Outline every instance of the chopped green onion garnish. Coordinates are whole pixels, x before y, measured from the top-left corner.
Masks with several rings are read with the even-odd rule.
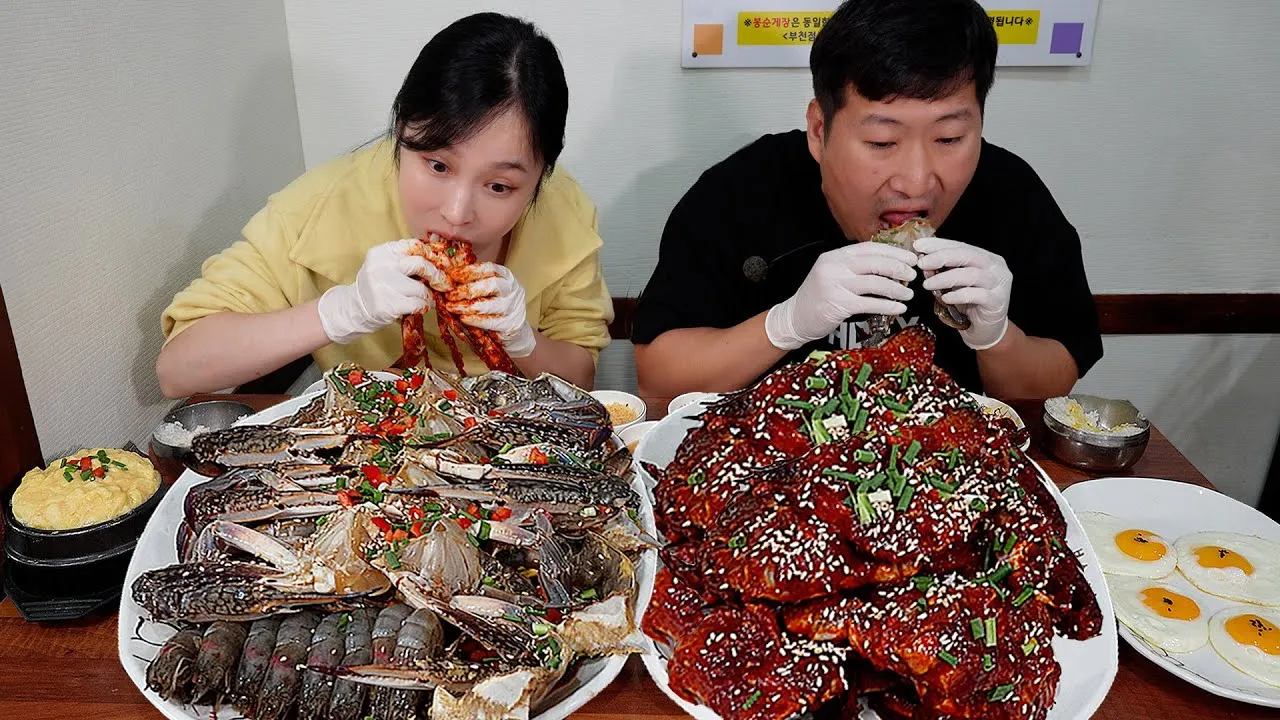
[[[1006,700],[1012,695],[1015,688],[1015,684],[1009,683],[1000,685],[993,689],[988,698],[991,702],[1000,702]]]
[[[491,587],[497,588],[498,585],[495,579],[490,576],[484,576],[481,580],[481,584]]]
[[[828,468],[823,470],[822,474],[826,476],[833,477],[850,482],[861,482],[862,478],[855,474],[836,470]]]
[[[831,437],[825,426],[816,413],[811,422],[812,433],[813,439],[815,444],[820,445],[826,444],[831,441]]]
[[[929,476],[928,481],[930,485],[946,495],[948,495],[955,492],[956,486],[950,484],[944,481],[940,478],[936,476]]]
[[[742,704],[742,709],[746,710],[750,709],[762,694],[760,690],[755,690]]]
[[[1051,542],[1054,546],[1056,548],[1060,550],[1063,548],[1058,538],[1055,536],[1051,538]]]
[[[983,621],[975,618],[971,620],[970,626],[973,638],[978,639],[982,639],[984,636],[984,628]]]
[[[909,366],[904,368],[900,374],[900,389],[905,390],[912,378],[912,371]]]
[[[875,461],[877,456],[873,452],[863,449],[857,449],[854,454],[855,460],[861,463],[869,463]]]
[[[888,468],[891,472],[896,471],[899,454],[899,447],[896,445],[891,445],[890,450],[890,454],[888,464]]]
[[[899,497],[898,501],[895,507],[898,512],[905,512],[908,508],[913,497],[914,491],[914,487],[906,487]]]
[[[728,544],[729,547],[735,549],[744,547],[746,543],[746,538],[742,535],[735,535],[729,539]]]
[[[347,477],[338,477],[335,482],[335,488],[340,490],[346,488],[347,482]]]
[[[869,363],[864,363],[861,367],[854,382],[857,387],[861,388],[865,388],[868,380],[872,372],[872,368]]]
[[[928,607],[928,602],[924,597],[917,599],[917,608],[922,612],[926,611]]]
[[[912,582],[917,591],[923,592],[927,592],[927,590],[933,586],[935,580],[932,576],[926,575],[918,575],[912,578]]]
[[[988,654],[984,654],[982,658],[983,670],[988,672],[994,669],[994,661],[992,655]]]
[[[1011,551],[1016,543],[1018,536],[1016,533],[1010,533],[1002,548],[1002,552],[1007,554]]]
[[[598,511],[596,507],[592,506],[584,506],[579,510],[579,515],[585,518],[597,517]]]
[[[998,639],[997,633],[996,618],[992,617],[984,619],[984,631],[985,645],[988,647],[995,647]]]
[[[818,376],[811,376],[806,379],[806,388],[817,390],[828,388],[828,384],[826,379]]]
[[[597,598],[597,591],[593,588],[587,588],[578,594],[579,598],[586,600],[591,600]]]
[[[862,433],[865,429],[869,418],[869,412],[864,408],[859,408],[851,431],[854,435]]]
[[[340,619],[338,625],[338,631],[344,631],[350,622],[350,614],[344,613]]]
[[[490,522],[482,521],[479,525],[477,533],[479,539],[484,540],[489,539],[491,530]]]
[[[474,535],[470,533],[466,533],[466,536],[469,542],[475,547],[480,547],[480,540]]]
[[[690,486],[695,486],[702,483],[705,479],[705,473],[701,469],[690,474],[687,478],[686,483]]]
[[[878,398],[878,402],[883,406],[891,410],[904,413],[909,412],[910,406],[887,397],[882,396]]]
[[[856,505],[860,523],[866,525],[874,521],[876,514],[874,507],[870,503],[867,490],[861,486],[856,493]]]
[[[796,408],[804,410],[813,411],[815,408],[812,403],[798,400],[794,400],[787,398],[779,398],[775,400],[775,404],[788,407]]]
[[[1015,607],[1019,607],[1030,599],[1034,594],[1034,588],[1029,585],[1025,585],[1018,596],[1014,599],[1013,603]]]
[[[913,440],[908,447],[903,459],[905,463],[911,464],[922,449],[922,445],[917,441]]]
[[[398,556],[393,550],[386,550],[383,554],[385,560],[388,566],[391,570],[399,570],[401,567]]]
[[[945,650],[942,650],[937,653],[938,658],[952,667],[956,667],[959,663],[959,659],[949,652]]]
[[[532,626],[532,631],[534,635],[539,637],[547,635],[553,628],[553,626],[547,623],[541,622],[535,622]]]
[[[984,500],[980,498],[975,498],[970,502],[969,507],[973,510],[980,512],[984,512],[988,510],[988,506]]]
[[[869,491],[873,491],[882,486],[888,477],[886,473],[882,472],[878,472],[867,481],[866,481],[865,485]]]
[[[1024,656],[1028,655],[1035,651],[1038,647],[1038,640],[1033,637],[1026,642],[1021,646],[1022,652]]]

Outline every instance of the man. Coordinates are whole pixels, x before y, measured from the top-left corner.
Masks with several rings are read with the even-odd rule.
[[[765,136],[705,172],[672,211],[662,237],[658,265],[638,303],[633,335],[642,394],[671,397],[689,390],[729,391],[746,387],[777,365],[802,358],[812,350],[858,347],[865,336],[867,314],[896,315],[897,328],[921,322],[937,334],[937,363],[966,388],[1006,399],[1043,398],[1064,394],[1103,355],[1096,312],[1083,268],[1078,236],[1034,171],[1017,156],[982,139],[984,103],[993,81],[998,41],[986,13],[974,0],[851,0],[840,7],[818,35],[810,59],[815,96],[807,108],[807,130]],[[938,236],[917,240],[913,251],[865,241],[880,230],[923,215]],[[932,311],[935,293],[969,317],[972,326],[961,332],[944,325]]]

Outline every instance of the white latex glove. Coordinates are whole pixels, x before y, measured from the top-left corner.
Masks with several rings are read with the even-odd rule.
[[[480,263],[461,270],[453,277],[455,288],[446,294],[445,308],[455,313],[464,324],[495,332],[508,354],[513,358],[528,357],[536,348],[536,336],[526,317],[526,295],[522,286],[505,266],[493,263]]]
[[[900,315],[906,312],[906,304],[914,292],[904,285],[915,278],[915,253],[883,243],[861,242],[821,254],[800,287],[792,297],[770,309],[766,317],[766,332],[771,343],[780,350],[794,350],[810,342],[826,337],[851,316],[861,314]]]
[[[321,323],[326,334],[332,342],[343,344],[387,326],[403,316],[424,310],[430,303],[430,293],[421,278],[437,282],[445,282],[443,273],[424,259],[407,253],[418,241],[414,239],[401,239],[370,248],[353,284],[332,287],[321,296],[318,306]]]
[[[971,328],[959,332],[966,345],[975,350],[989,349],[999,343],[1007,332],[1011,290],[1013,278],[1003,258],[991,252],[957,241],[933,237],[917,239],[913,247],[920,255],[918,262],[920,268],[927,273],[950,268],[924,280],[923,288],[931,292],[942,292],[940,300],[954,306],[969,317]]]

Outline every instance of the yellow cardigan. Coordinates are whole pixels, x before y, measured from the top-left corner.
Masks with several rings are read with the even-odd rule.
[[[243,239],[203,263],[202,276],[176,295],[161,317],[166,344],[200,318],[219,312],[257,313],[282,310],[316,298],[332,286],[353,282],[368,250],[376,244],[412,236],[403,221],[391,140],[383,140],[373,146],[333,160],[306,173],[277,194],[244,226]],[[599,252],[601,247],[595,206],[569,174],[557,169],[512,230],[506,265],[526,291],[528,322],[546,336],[585,347],[595,358],[609,343],[608,325],[614,317],[610,297],[603,278]],[[343,345],[329,344],[312,354],[322,370],[347,360],[375,370],[390,366],[402,353],[399,323]],[[441,337],[433,309],[425,319],[429,357],[433,367],[454,372],[455,365]],[[463,340],[457,344],[465,355],[467,374],[484,373],[484,364]]]

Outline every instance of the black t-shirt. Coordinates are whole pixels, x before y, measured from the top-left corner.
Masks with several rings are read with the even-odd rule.
[[[797,290],[819,255],[847,243],[822,194],[819,166],[809,153],[804,131],[764,136],[706,171],[674,208],[663,232],[657,266],[638,302],[632,341],[644,345],[668,330],[690,327],[731,328],[788,298]],[[1013,277],[1009,319],[1029,335],[1059,340],[1075,358],[1081,377],[1103,356],[1096,310],[1084,271],[1078,236],[1030,165],[1012,153],[983,140],[977,172],[936,236],[983,248],[1004,257]],[[936,362],[968,390],[982,391],[975,352],[933,314],[933,294],[923,290],[920,274],[912,285],[915,294],[898,326],[921,323],[931,328],[938,337]],[[783,363],[800,359],[813,350],[857,348],[867,333],[865,316],[855,316],[828,337],[789,354]]]

